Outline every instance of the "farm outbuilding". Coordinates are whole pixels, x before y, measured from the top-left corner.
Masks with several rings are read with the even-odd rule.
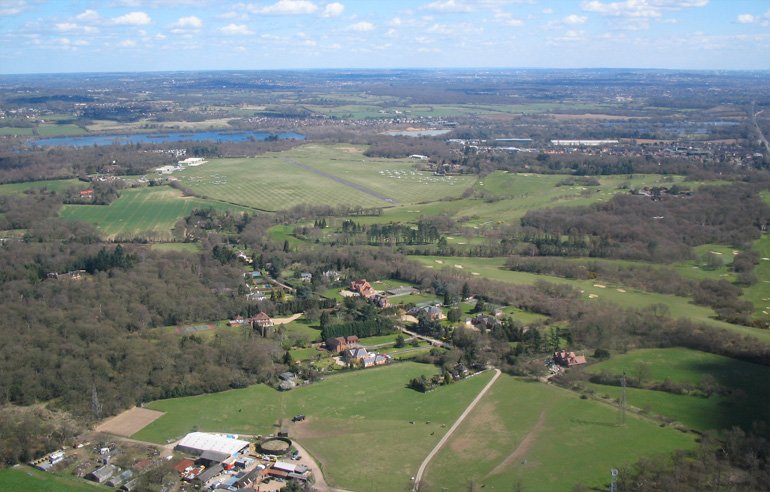
[[[203,457],[212,461],[223,461],[231,456],[236,454],[249,446],[249,442],[222,435],[199,432],[188,433],[176,446],[175,450]]]

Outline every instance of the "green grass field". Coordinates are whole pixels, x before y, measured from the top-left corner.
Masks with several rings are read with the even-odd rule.
[[[589,280],[572,280],[551,276],[505,270],[503,266],[505,262],[505,258],[476,258],[453,257],[411,256],[413,260],[435,269],[454,268],[482,278],[514,284],[532,285],[538,280],[569,285],[581,291],[584,298],[593,302],[608,302],[629,308],[642,308],[657,304],[667,305],[673,318],[684,318],[716,327],[755,337],[763,342],[770,343],[770,331],[736,325],[720,321],[712,318],[715,314],[710,308],[693,304],[689,298],[641,291],[618,285],[605,284]]]
[[[434,201],[445,197],[458,196],[474,181],[476,177],[442,177],[415,170],[415,162],[408,159],[385,159],[364,157],[360,147],[339,145],[327,146],[309,144],[283,152],[267,154],[253,158],[235,159],[215,159],[202,166],[187,169],[175,174],[185,185],[205,196],[224,201],[270,211],[285,209],[303,203],[373,207],[391,206],[395,203],[413,203],[419,201]],[[286,160],[297,162],[394,200],[388,201],[307,169],[295,166]]]
[[[188,216],[196,208],[232,209],[239,210],[239,207],[218,202],[182,196],[181,192],[169,187],[150,187],[146,188],[122,190],[120,198],[107,206],[93,205],[64,205],[60,214],[64,219],[77,220],[92,223],[108,238],[121,238],[144,237],[167,240],[171,238],[171,230],[178,219]]]
[[[196,254],[201,252],[201,248],[200,244],[196,243],[155,243],[150,246],[151,250],[155,251],[164,252],[176,252]]]
[[[759,255],[760,259],[758,265],[754,268],[753,272],[757,279],[756,283],[744,289],[744,298],[753,303],[755,310],[754,317],[770,323],[770,258],[770,235],[764,233],[761,238],[754,243],[753,248]]]
[[[65,124],[61,125],[55,124],[42,124],[37,127],[37,131],[41,137],[68,136],[84,135],[88,132],[77,125],[71,124]]]
[[[167,413],[133,436],[137,439],[162,443],[181,436],[195,428],[204,431],[223,431],[244,434],[265,434],[277,431],[276,422],[296,414],[308,415],[307,421],[299,424],[288,424],[290,436],[297,439],[321,464],[330,483],[345,489],[383,491],[406,490],[419,464],[465,407],[489,380],[493,374],[488,373],[424,394],[405,388],[409,380],[422,374],[430,375],[436,371],[433,366],[404,362],[389,366],[345,373],[329,377],[324,381],[287,392],[280,392],[263,385],[213,394],[152,402],[146,406]],[[365,452],[357,448],[365,445]]]
[[[0,185],[0,195],[18,194],[30,189],[36,189],[45,188],[54,191],[61,191],[70,188],[86,188],[87,184],[76,179],[64,179],[62,180],[49,180],[7,184]]]
[[[0,490],[11,492],[91,492],[106,489],[76,478],[71,476],[61,476],[44,472],[25,466],[19,466],[14,468],[4,469],[0,469]]]
[[[628,414],[625,426],[620,426],[618,411],[609,405],[590,400],[582,400],[573,393],[555,386],[523,381],[509,376],[502,376],[437,455],[427,470],[421,490],[432,492],[469,490],[470,483],[478,490],[503,491],[515,490],[518,483],[527,491],[569,491],[578,483],[596,490],[608,490],[610,468],[619,468],[646,456],[666,454],[674,450],[694,447],[694,437]]]
[[[421,216],[447,214],[464,224],[478,228],[482,228],[515,222],[531,209],[559,206],[581,206],[609,200],[617,193],[628,193],[628,188],[662,185],[670,186],[672,182],[681,182],[683,178],[679,176],[668,178],[659,175],[603,176],[598,178],[601,184],[593,187],[573,186],[556,186],[567,177],[563,175],[549,175],[496,171],[472,184],[477,197],[436,202],[425,198],[419,203],[406,203],[387,209],[381,217],[357,217],[352,219],[365,224],[388,222],[414,222]],[[478,237],[452,239],[451,244],[477,244],[484,241]],[[695,188],[703,183],[689,181],[686,185]]]
[[[0,127],[0,136],[30,136],[34,135],[34,129],[30,127]]]
[[[739,391],[728,397],[715,394],[709,397],[671,394],[665,392],[631,388],[627,396],[629,405],[676,420],[699,430],[726,428],[736,425],[749,429],[754,420],[769,420],[767,410],[770,406],[770,368],[704,352],[682,348],[662,349],[646,349],[636,350],[587,367],[585,371],[594,374],[604,371],[618,375],[625,372],[630,380],[641,379],[648,382],[662,382],[668,379],[675,383],[696,385],[708,377],[723,387]],[[619,393],[619,387],[592,384],[588,385],[599,394],[605,394],[617,399]]]

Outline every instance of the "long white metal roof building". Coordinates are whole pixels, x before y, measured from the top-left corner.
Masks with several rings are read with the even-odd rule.
[[[197,455],[201,455],[207,452],[212,452],[218,454],[225,454],[231,456],[249,446],[249,442],[229,437],[224,435],[199,432],[193,432],[188,434],[176,445],[175,449],[184,452]]]

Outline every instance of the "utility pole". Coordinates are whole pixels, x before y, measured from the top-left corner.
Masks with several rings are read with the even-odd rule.
[[[619,402],[621,425],[625,425],[626,419],[626,375],[624,371],[621,381],[621,393]]]

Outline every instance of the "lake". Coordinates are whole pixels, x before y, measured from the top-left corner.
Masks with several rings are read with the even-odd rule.
[[[183,141],[190,141],[201,142],[205,141],[224,142],[239,142],[248,141],[253,139],[263,141],[272,135],[276,136],[282,140],[292,139],[299,140],[304,140],[304,135],[291,132],[274,134],[274,133],[248,131],[234,132],[225,132],[210,131],[206,132],[177,132],[150,134],[105,134],[81,136],[45,138],[33,140],[31,144],[42,146],[63,146],[72,147],[99,146],[115,144],[121,145],[130,144],[162,144]]]

